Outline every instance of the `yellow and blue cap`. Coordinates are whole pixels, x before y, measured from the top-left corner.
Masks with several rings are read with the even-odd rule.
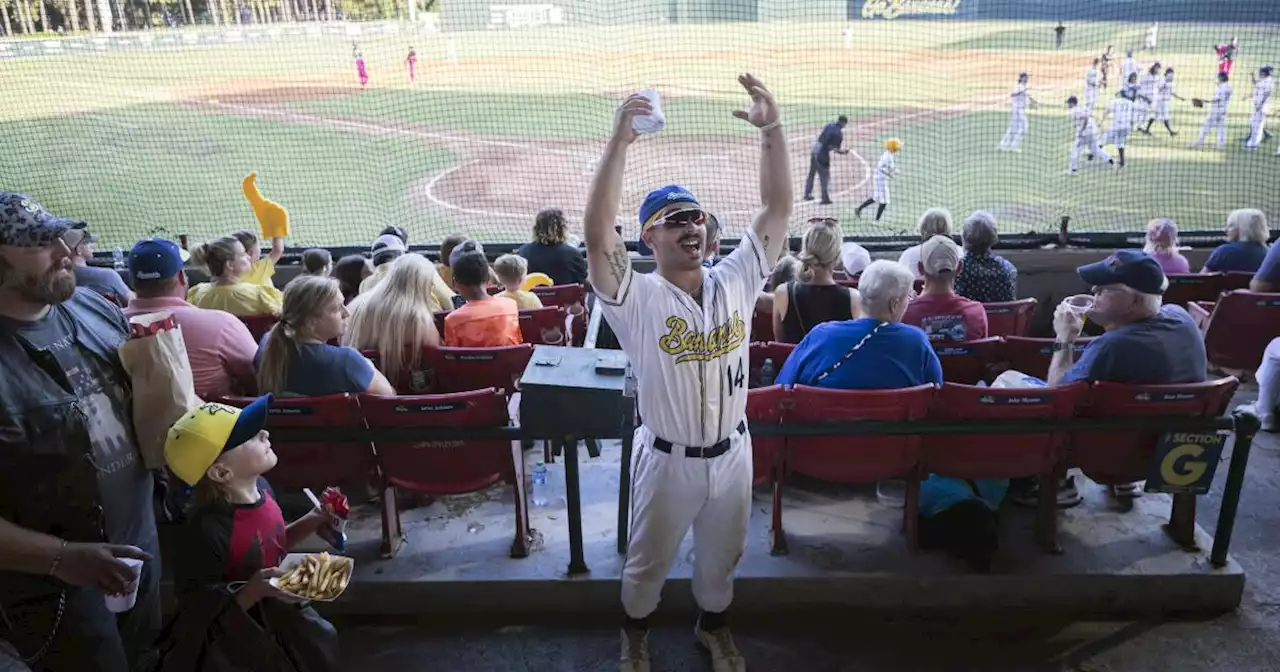
[[[690,191],[677,185],[667,185],[649,192],[646,196],[640,207],[638,218],[642,232],[654,223],[663,209],[676,204],[684,204],[685,206],[677,210],[702,210],[700,204]]]
[[[250,440],[265,427],[272,396],[268,393],[242,409],[215,402],[204,403],[189,411],[169,428],[165,444],[165,457],[171,471],[189,485],[195,486],[221,454]]]

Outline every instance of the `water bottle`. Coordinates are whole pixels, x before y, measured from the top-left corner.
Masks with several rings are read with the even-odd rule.
[[[113,262],[113,267],[118,270],[126,268],[124,250],[118,246],[113,252],[112,256]]]
[[[772,358],[766,358],[761,368],[759,378],[760,386],[767,387],[774,384],[776,376],[774,365]]]
[[[544,462],[538,460],[535,464],[532,474],[532,491],[533,505],[536,507],[545,507],[549,504],[548,483],[548,472]]]

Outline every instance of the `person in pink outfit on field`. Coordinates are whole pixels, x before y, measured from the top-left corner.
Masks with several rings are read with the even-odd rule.
[[[408,67],[409,77],[412,84],[417,80],[415,74],[417,59],[417,54],[412,45],[410,47],[406,61]]]
[[[357,51],[355,57],[355,63],[361,87],[366,87],[369,79],[365,61],[363,58],[362,54]]]

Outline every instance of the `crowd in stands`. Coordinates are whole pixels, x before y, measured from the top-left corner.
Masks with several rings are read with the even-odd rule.
[[[127,253],[132,288],[115,271],[91,265],[94,237],[83,223],[54,216],[22,194],[0,193],[0,610],[13,594],[28,595],[22,616],[0,629],[0,638],[54,670],[127,670],[159,628],[158,565],[147,563],[142,573],[137,607],[118,618],[102,609],[101,592],[120,592],[131,579],[112,558],[152,559],[157,555],[152,476],[137,457],[126,390],[129,388],[116,349],[128,336],[127,318],[167,311],[181,327],[198,397],[419,393],[427,388],[416,376],[425,348],[500,347],[522,343],[518,312],[543,305],[528,285],[539,274],[552,284],[586,283],[583,250],[570,242],[565,214],[552,208],[538,213],[530,242],[491,262],[480,242],[458,234],[441,240],[438,263],[410,251],[407,231],[387,226],[368,253],[335,260],[323,248],[302,253],[302,273],[279,290],[274,283],[284,236],[271,237],[264,255],[259,236],[246,230],[215,238],[195,246],[188,255],[177,244],[157,238],[140,241]],[[776,340],[796,344],[775,382],[843,390],[885,390],[944,383],[937,345],[983,339],[989,332],[984,304],[1017,299],[1017,268],[992,250],[999,244],[995,216],[976,211],[964,220],[957,245],[947,209],[928,209],[918,221],[919,240],[896,261],[872,259],[867,248],[845,241],[833,217],[808,220],[796,255],[783,255],[757,299],[756,308],[771,319]],[[263,429],[269,396],[243,411],[214,404],[195,409],[178,423],[191,437],[172,450],[178,479],[196,489],[195,511],[177,568],[182,597],[232,601],[248,612],[280,596],[266,581],[284,552],[319,525],[312,514],[286,526],[263,475],[276,463]],[[1201,330],[1180,306],[1161,305],[1169,275],[1191,272],[1172,220],[1155,218],[1148,226],[1143,250],[1119,250],[1105,260],[1078,268],[1079,278],[1093,289],[1088,319],[1103,329],[1076,360],[1072,344],[1081,337],[1083,317],[1061,305],[1052,314],[1055,339],[1049,370],[1020,372],[1047,386],[1076,382],[1195,383],[1208,379],[1208,365]],[[933,476],[921,486],[921,542],[926,548],[944,548],[984,567],[994,546],[994,514],[1007,495],[1016,501],[1035,501],[1035,483]],[[1226,218],[1225,242],[1211,253],[1201,272],[1252,272],[1255,292],[1280,288],[1280,245],[1268,246],[1268,222],[1260,210],[1237,210]],[[1276,430],[1275,409],[1280,404],[1280,338],[1265,351],[1257,409],[1266,429]],[[269,530],[261,557],[250,559],[231,551],[243,511],[254,510]],[[323,650],[333,629],[313,612],[290,615],[315,634],[313,652],[295,652],[300,657],[328,655]],[[99,469],[50,469],[40,456],[53,454],[90,457],[88,465],[111,464],[110,474]],[[721,233],[718,220],[707,218],[704,265],[718,263]],[[274,315],[276,321],[257,343],[242,318]],[[1059,504],[1069,506],[1081,501],[1071,476],[1058,485]],[[191,285],[186,269],[202,268],[210,281]],[[1137,484],[1113,486],[1119,498],[1136,495]],[[248,582],[238,593],[227,582]]]

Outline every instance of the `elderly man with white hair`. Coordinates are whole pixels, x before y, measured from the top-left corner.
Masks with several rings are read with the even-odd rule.
[[[779,373],[776,383],[786,385],[800,384],[833,389],[897,389],[929,383],[941,384],[943,380],[940,363],[923,331],[902,323],[902,318],[913,296],[914,277],[905,267],[890,261],[880,260],[871,263],[862,273],[859,284],[863,317],[853,320],[829,322],[817,325],[802,339]]]
[[[1250,208],[1232,211],[1227,217],[1225,231],[1227,242],[1215,248],[1205,263],[1202,273],[1219,272],[1242,272],[1253,273],[1258,271],[1268,253],[1267,243],[1270,234],[1266,216],[1262,211]]]
[[[898,261],[919,279],[924,277],[919,270],[920,253],[923,242],[937,235],[950,236],[953,220],[951,213],[944,208],[930,208],[919,218],[918,229],[921,243],[905,250]]]
[[[1104,260],[1077,268],[1078,275],[1092,287],[1095,302],[1086,315],[1107,331],[1087,344],[1079,361],[1073,362],[1073,343],[1080,335],[1083,320],[1063,302],[1054,312],[1055,343],[1047,381],[1052,386],[1082,380],[1135,384],[1180,384],[1204,382],[1207,377],[1207,360],[1202,334],[1183,307],[1162,304],[1162,295],[1168,285],[1164,272],[1154,258],[1138,250],[1119,250]],[[1132,496],[1136,491],[1132,485],[1115,487],[1116,496]]]
[[[962,239],[964,250],[963,266],[955,280],[955,292],[965,298],[984,303],[1013,301],[1017,299],[1017,286],[1018,270],[1006,258],[992,253],[992,249],[998,241],[995,216],[985,211],[975,211],[965,219],[962,230]]]

